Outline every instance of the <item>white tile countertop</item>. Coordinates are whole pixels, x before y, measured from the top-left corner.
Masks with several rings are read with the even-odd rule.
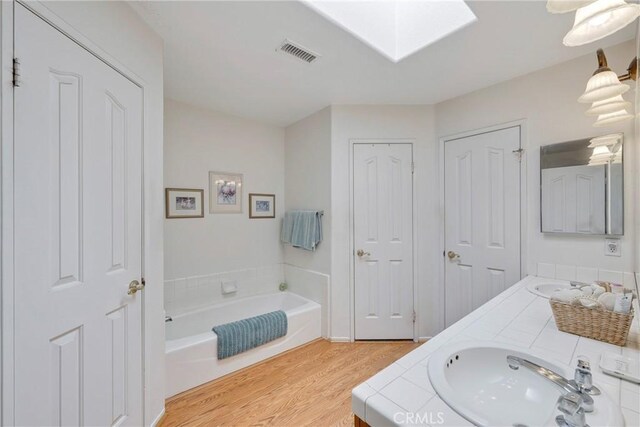
[[[555,325],[549,301],[528,291],[527,286],[532,283],[569,283],[565,281],[528,276],[483,305],[415,350],[406,355],[353,389],[352,396],[353,413],[373,427],[396,425],[412,425],[414,419],[420,420],[419,425],[467,426],[472,425],[453,410],[437,395],[430,382],[427,371],[427,367],[430,355],[445,344],[467,340],[483,340],[514,345],[534,349],[550,359],[574,367],[579,355],[586,355],[591,361],[594,384],[608,393],[621,407],[627,426],[640,426],[640,385],[603,374],[599,366],[600,355],[605,351],[615,352],[636,359],[640,364],[640,316],[636,300],[634,304],[636,313],[626,347],[621,347],[559,331]]]

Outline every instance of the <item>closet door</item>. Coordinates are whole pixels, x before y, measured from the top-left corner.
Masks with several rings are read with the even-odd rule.
[[[447,327],[520,280],[520,155],[520,126],[509,128],[446,141],[445,146],[445,321]]]
[[[15,54],[21,64],[21,86],[15,88],[14,195],[15,283],[15,424],[23,425],[142,425],[141,295],[128,295],[129,285],[141,282],[142,194],[142,94],[140,88],[20,4],[15,3]]]
[[[355,339],[414,339],[413,292],[413,208],[412,144],[395,144],[377,143],[373,144],[355,144],[353,173],[354,197],[355,286]]]

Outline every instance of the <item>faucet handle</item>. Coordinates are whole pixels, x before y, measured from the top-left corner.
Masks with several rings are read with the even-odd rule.
[[[563,414],[571,416],[575,415],[582,407],[583,400],[579,393],[570,392],[560,396],[557,401],[558,408]]]
[[[570,392],[559,397],[557,402],[558,410],[563,414],[556,417],[556,423],[561,427],[587,427],[584,408],[582,407],[583,403],[583,399],[581,395],[573,392]]]
[[[578,368],[590,371],[591,370],[589,361],[584,359],[578,359],[577,364]]]

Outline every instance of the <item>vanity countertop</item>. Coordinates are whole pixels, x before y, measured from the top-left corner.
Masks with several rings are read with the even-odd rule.
[[[468,426],[473,425],[455,412],[437,395],[430,382],[427,371],[427,367],[430,355],[445,344],[468,340],[484,340],[535,349],[538,353],[566,365],[575,366],[578,354],[588,356],[592,365],[594,384],[607,392],[621,407],[627,426],[640,426],[640,385],[625,381],[603,374],[598,365],[601,353],[605,351],[615,352],[636,359],[640,364],[640,321],[637,300],[635,306],[636,313],[626,346],[621,347],[559,331],[556,327],[548,300],[528,292],[527,285],[541,283],[568,283],[563,281],[528,276],[483,305],[415,350],[406,355],[353,389],[352,396],[353,413],[373,427],[396,425],[411,425],[413,417],[422,421],[420,425]],[[430,415],[433,420],[425,420]]]

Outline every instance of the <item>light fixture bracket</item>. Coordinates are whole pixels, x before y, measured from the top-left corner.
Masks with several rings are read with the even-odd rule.
[[[627,69],[627,73],[618,76],[619,81],[621,82],[629,80],[637,81],[638,69],[638,58],[634,57]],[[603,49],[599,48],[596,53],[598,62],[598,67],[593,74],[594,75],[607,71],[612,71],[608,66],[607,59]]]
[[[608,64],[604,50],[600,48],[597,51],[598,69],[592,74],[595,75],[599,73],[607,71],[611,71],[611,70],[608,66]]]
[[[621,82],[623,81],[630,80],[637,81],[638,73],[638,59],[636,56],[631,62],[628,68],[627,69],[627,73],[619,76],[618,77]]]

